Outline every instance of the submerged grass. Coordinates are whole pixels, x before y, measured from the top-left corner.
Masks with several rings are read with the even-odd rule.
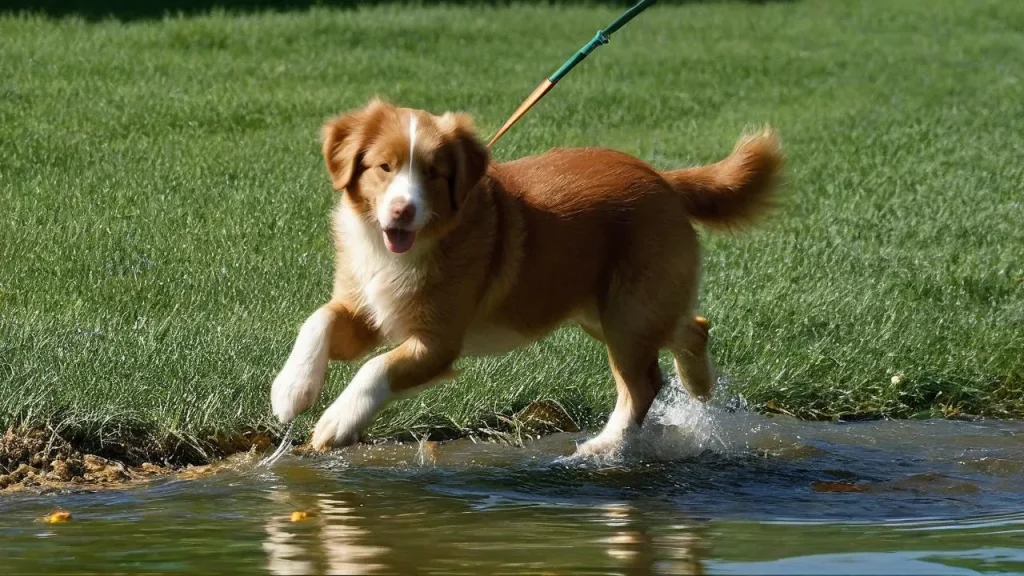
[[[329,295],[331,268],[327,215],[333,200],[315,140],[322,119],[380,94],[408,106],[472,111],[485,135],[494,130],[537,82],[621,9],[613,5],[409,6],[383,4],[355,9],[200,15],[128,22],[0,14],[0,423],[51,427],[89,447],[143,445],[164,453],[271,426],[267,391],[301,323]],[[658,6],[616,35],[615,44],[597,53],[503,139],[495,154],[504,160],[562,145],[607,145],[638,155],[662,168],[709,161],[724,155],[744,128],[769,122],[779,128],[789,158],[787,198],[773,219],[743,235],[706,235],[702,311],[712,322],[712,357],[731,382],[727,395],[743,394],[755,407],[822,419],[855,412],[896,416],[974,414],[1004,417],[1024,415],[1024,113],[1024,4],[1002,0],[872,1],[845,3],[810,0],[784,3],[702,3]],[[543,397],[560,402],[582,426],[597,426],[611,407],[614,391],[601,347],[569,328],[525,351],[464,364],[460,379],[388,408],[372,430],[377,436],[412,430],[473,430]],[[355,367],[336,365],[319,411],[343,387]]]

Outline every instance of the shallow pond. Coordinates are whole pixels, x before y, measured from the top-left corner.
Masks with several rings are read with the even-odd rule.
[[[1024,422],[885,421],[844,424],[809,423],[702,407],[677,397],[658,404],[643,435],[622,459],[600,462],[567,459],[580,435],[556,434],[516,447],[462,440],[440,444],[366,447],[315,458],[285,457],[270,471],[243,460],[229,470],[206,478],[157,482],[128,490],[44,496],[5,496],[0,503],[0,573],[89,571],[327,573],[461,573],[784,574],[807,573],[955,574],[1024,572]],[[74,513],[71,522],[48,525],[38,519],[59,507]],[[291,522],[292,511],[308,511],[307,520]]]

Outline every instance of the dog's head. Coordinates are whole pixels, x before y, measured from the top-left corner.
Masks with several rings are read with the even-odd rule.
[[[424,240],[442,235],[456,220],[471,191],[485,174],[489,152],[474,135],[471,118],[458,112],[435,116],[423,111],[397,107],[375,99],[364,108],[331,119],[324,125],[322,133],[324,158],[335,189],[348,195],[351,206],[367,220],[380,226],[383,243],[393,254],[409,251],[417,239]]]

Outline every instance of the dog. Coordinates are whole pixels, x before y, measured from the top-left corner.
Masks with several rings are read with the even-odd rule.
[[[318,451],[355,444],[385,403],[454,376],[452,365],[461,357],[500,354],[536,341],[566,323],[574,323],[605,345],[619,396],[604,429],[576,449],[585,455],[612,451],[641,425],[664,381],[658,362],[659,350],[669,349],[681,382],[692,397],[705,401],[712,393],[714,375],[707,348],[707,324],[695,316],[700,266],[698,238],[694,221],[715,229],[744,225],[772,206],[784,159],[777,137],[770,128],[742,138],[728,157],[711,165],[661,171],[630,155],[605,148],[559,149],[505,163],[493,163],[465,113],[448,112],[439,116],[374,99],[364,107],[330,119],[322,128],[323,155],[333,187],[341,195],[331,218],[336,259],[332,297],[302,324],[292,350],[271,388],[272,412],[283,423],[288,423],[318,400],[330,360],[354,362],[386,342],[395,347],[366,361],[342,393],[321,416],[312,433],[311,446]]]

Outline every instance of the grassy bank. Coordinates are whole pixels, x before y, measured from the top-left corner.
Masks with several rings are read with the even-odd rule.
[[[48,425],[86,445],[149,440],[166,450],[269,425],[268,391],[300,324],[329,294],[331,265],[326,214],[333,200],[318,151],[317,132],[323,118],[380,94],[411,107],[470,110],[488,135],[535,84],[620,10],[612,5],[406,7],[384,4],[347,10],[325,9],[124,20],[32,17],[0,12],[0,423]],[[504,160],[562,145],[608,145],[666,167],[712,160],[726,153],[744,127],[770,122],[779,128],[790,160],[788,198],[774,218],[745,235],[707,236],[702,311],[711,320],[713,357],[730,382],[726,396],[743,394],[754,406],[822,418],[847,413],[1024,415],[1024,5],[1010,1],[873,1],[849,3],[810,0],[761,4],[720,2],[657,6],[618,34],[611,46],[595,54],[502,141],[495,154]],[[372,431],[380,435],[425,428],[468,429],[517,411],[539,397],[557,400],[584,426],[598,425],[611,406],[614,390],[601,348],[573,328],[517,354],[465,364],[462,379],[389,408]],[[325,400],[338,394],[354,367],[335,366]]]

